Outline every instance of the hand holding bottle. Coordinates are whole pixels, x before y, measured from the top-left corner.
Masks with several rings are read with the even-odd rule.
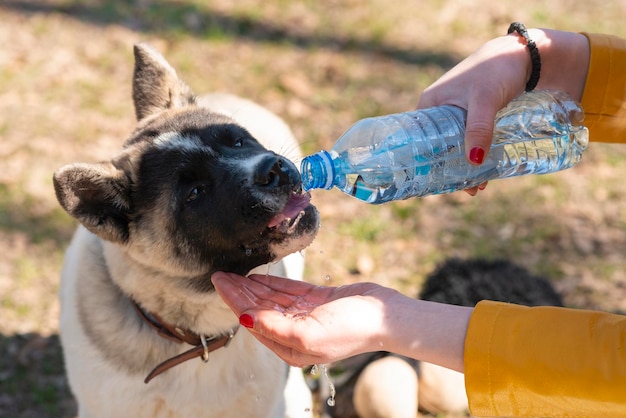
[[[533,67],[527,48],[526,40],[516,35],[508,35],[492,40],[446,74],[423,93],[418,106],[428,112],[434,109],[450,109],[450,120],[463,120],[464,126],[459,134],[461,141],[454,137],[455,122],[446,123],[444,135],[454,140],[449,141],[427,129],[422,129],[420,119],[412,127],[403,122],[398,122],[407,133],[423,130],[419,135],[424,148],[429,148],[428,141],[433,142],[424,161],[419,161],[420,167],[410,168],[411,162],[403,157],[413,153],[419,157],[420,150],[407,151],[399,149],[396,144],[401,138],[392,131],[393,118],[380,117],[381,124],[357,122],[338,142],[358,142],[343,137],[349,136],[357,138],[366,134],[375,137],[369,150],[364,150],[371,155],[353,157],[341,156],[340,160],[350,160],[347,168],[329,164],[330,154],[323,159],[326,168],[319,169],[320,165],[308,158],[302,162],[304,188],[330,188],[335,185],[345,192],[371,203],[381,203],[386,201],[464,189],[474,195],[489,179],[538,172],[532,169],[526,170],[526,157],[541,165],[543,150],[533,156],[522,149],[522,158],[512,162],[521,168],[512,174],[503,175],[487,168],[478,171],[468,169],[448,150],[461,151],[470,164],[476,166],[488,160],[493,168],[511,164],[497,160],[504,154],[489,158],[492,141],[497,141],[498,135],[494,131],[496,114],[506,105],[522,93]],[[538,90],[562,91],[578,102],[581,98],[587,72],[589,56],[589,46],[585,35],[558,31],[534,29],[527,32],[541,51],[542,69],[537,86]],[[376,149],[383,134],[375,131],[386,124],[380,131],[391,136],[393,151]],[[319,179],[333,169],[338,172],[345,171],[343,178],[321,184]],[[382,172],[397,161],[396,155],[401,155],[403,159],[388,180]],[[453,108],[467,109],[467,115],[459,116]],[[441,125],[437,122],[425,121],[430,126],[434,126],[436,131]],[[566,168],[573,165],[569,163],[550,171]],[[403,170],[408,174],[405,180],[402,176]],[[445,167],[442,171],[432,167]],[[555,141],[556,150],[561,146]],[[432,119],[429,114],[423,120]],[[431,164],[423,169],[422,164]],[[441,162],[444,157],[448,162]]]
[[[569,168],[578,162],[587,146],[588,137],[587,130],[583,125],[584,112],[566,93],[558,91],[532,91],[519,96],[498,112],[492,134],[493,138],[489,154],[481,166],[469,164],[465,157],[465,136],[466,112],[458,106],[445,105],[408,112],[363,119],[357,122],[342,135],[330,151],[322,151],[304,158],[301,164],[302,185],[305,190],[316,188],[330,189],[334,186],[343,192],[366,202],[376,204],[397,200],[451,192],[480,186],[490,179],[504,178],[528,174],[546,174]]]
[[[532,67],[525,40],[514,34],[496,38],[488,42],[444,75],[422,93],[417,108],[427,108],[448,104],[454,105],[467,110],[467,119],[465,143],[466,158],[473,164],[481,164],[487,156],[491,144],[496,113],[508,103],[524,91],[524,87],[530,76]],[[585,83],[589,59],[589,46],[586,37],[580,34],[551,30],[531,29],[527,31],[541,53],[542,69],[536,89],[560,90],[565,92],[576,101],[580,101]]]

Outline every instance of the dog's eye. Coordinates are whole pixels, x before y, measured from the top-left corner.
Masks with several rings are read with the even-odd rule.
[[[195,186],[190,192],[187,198],[187,203],[193,202],[194,201],[198,199],[205,191],[205,187],[203,186]]]
[[[243,146],[244,139],[242,138],[236,138],[234,142],[234,147],[238,148]]]

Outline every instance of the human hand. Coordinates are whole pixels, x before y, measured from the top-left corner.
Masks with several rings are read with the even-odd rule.
[[[515,33],[490,40],[475,52],[445,74],[423,92],[418,103],[418,109],[448,104],[455,105],[467,110],[465,146],[466,157],[470,163],[478,165],[482,163],[487,155],[492,141],[495,117],[498,111],[523,92],[532,71],[532,64],[525,39]],[[528,35],[535,43],[540,53],[542,65],[537,89],[551,89],[564,91],[576,100],[581,100],[589,64],[589,46],[586,38],[583,34],[545,29],[528,29]]]
[[[418,108],[423,108],[449,104],[463,108],[467,110],[465,145],[466,157],[471,164],[478,165],[482,163],[490,148],[494,129],[494,120],[497,112],[522,92],[531,70],[529,57],[525,44],[512,35],[494,38],[445,74],[422,93],[418,104]]]
[[[451,104],[467,110],[465,145],[466,158],[472,165],[481,165],[488,153],[491,145],[494,128],[494,121],[497,112],[523,91],[529,72],[529,59],[524,47],[512,35],[491,40],[444,75],[422,93],[417,108],[424,108],[447,104]],[[480,186],[464,190],[473,197],[488,184],[483,182]]]
[[[248,328],[256,338],[289,364],[300,367],[307,365],[328,363],[365,352],[381,350],[383,342],[385,307],[393,298],[404,297],[394,290],[371,283],[360,283],[338,287],[317,286],[307,283],[266,275],[252,275],[246,278],[235,274],[218,272],[212,278],[214,286],[222,298],[240,319],[240,323]]]

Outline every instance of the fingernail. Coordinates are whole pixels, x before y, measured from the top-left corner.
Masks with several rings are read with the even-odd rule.
[[[239,317],[239,321],[241,325],[247,328],[253,328],[254,324],[254,321],[252,316],[244,313]]]
[[[485,156],[485,151],[483,148],[479,147],[475,147],[470,150],[469,157],[470,161],[476,164],[482,164],[483,161]]]

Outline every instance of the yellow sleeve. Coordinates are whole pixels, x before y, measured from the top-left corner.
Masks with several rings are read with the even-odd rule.
[[[465,343],[465,379],[471,414],[475,416],[539,416],[562,417],[568,416],[605,417],[626,416],[626,316],[598,312],[552,307],[528,307],[497,302],[483,301],[477,305],[470,321]]]
[[[585,34],[589,41],[591,54],[588,73],[581,103],[585,113],[585,124],[590,130],[589,140],[597,142],[615,142],[626,143],[626,40],[616,36],[599,34]]]

